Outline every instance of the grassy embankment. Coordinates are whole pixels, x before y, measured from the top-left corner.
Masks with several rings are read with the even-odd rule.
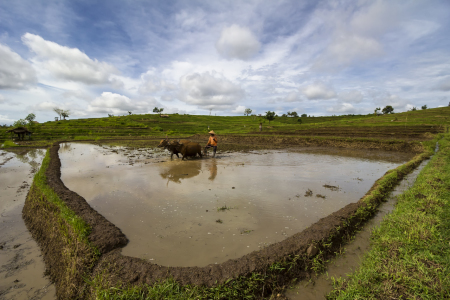
[[[439,143],[441,148],[419,175],[413,187],[398,197],[398,202],[394,210],[372,233],[372,248],[365,256],[361,266],[356,272],[345,279],[341,278],[335,279],[335,290],[328,295],[329,299],[450,299],[450,135],[446,135]]]
[[[88,278],[91,269],[98,258],[99,252],[89,243],[88,238],[90,233],[90,229],[83,219],[76,215],[47,184],[47,179],[45,173],[50,163],[49,151],[48,151],[42,163],[40,170],[36,173],[23,210],[23,215],[28,228],[33,228],[32,232],[33,236],[39,243],[44,253],[50,253],[48,247],[55,247],[59,249],[56,256],[45,256],[44,258],[48,268],[50,277],[60,288],[57,289],[57,295],[59,299],[81,299],[84,292],[83,286],[85,285],[84,278]]]
[[[221,135],[235,134],[240,135],[256,134],[259,130],[258,126],[261,121],[263,125],[263,134],[292,134],[301,135],[306,134],[310,131],[319,131],[323,129],[330,132],[329,136],[348,136],[349,132],[356,131],[359,136],[371,136],[364,134],[374,128],[377,133],[384,132],[383,137],[392,138],[401,138],[406,135],[421,138],[427,129],[419,126],[433,126],[433,130],[444,131],[443,127],[450,124],[450,107],[444,107],[417,111],[405,112],[392,115],[375,116],[371,115],[338,116],[293,118],[287,117],[278,117],[270,123],[262,117],[250,116],[229,117],[194,115],[180,115],[174,114],[167,118],[161,118],[157,115],[132,115],[117,117],[113,117],[51,121],[40,124],[36,124],[29,128],[33,132],[32,141],[19,142],[24,145],[35,146],[49,146],[56,140],[119,139],[123,138],[141,139],[163,137],[167,135],[171,137],[185,137],[197,134],[206,134],[209,128]],[[0,128],[0,142],[11,139],[11,135],[5,131],[10,128]],[[323,134],[319,132],[315,135]]]

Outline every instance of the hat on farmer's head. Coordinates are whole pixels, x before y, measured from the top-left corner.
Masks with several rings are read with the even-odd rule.
[[[208,133],[211,134],[215,135],[215,132],[212,130]]]

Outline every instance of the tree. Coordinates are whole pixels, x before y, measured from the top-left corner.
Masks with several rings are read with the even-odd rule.
[[[303,119],[299,118],[296,120],[300,123],[298,124],[302,124],[302,120]]]
[[[288,112],[287,115],[291,117],[298,117],[298,116],[297,112],[293,111],[294,112]]]
[[[427,105],[424,105],[421,107],[422,109],[423,110],[427,109]]]
[[[69,117],[70,111],[71,110],[63,110],[61,113],[61,114],[63,117],[65,121],[66,117]]]
[[[161,114],[164,109],[162,108],[157,109],[159,108],[157,107],[156,106],[153,110],[154,113],[159,113],[161,116]]]
[[[59,116],[60,121],[61,119],[61,118],[63,110],[57,107],[53,108],[53,109]]]
[[[271,121],[275,119],[275,112],[267,111],[265,117],[263,117],[269,121],[269,123],[270,125],[270,121]]]
[[[413,107],[412,106],[411,111],[416,111],[418,109],[415,107]]]
[[[14,127],[22,127],[27,125],[27,121],[24,119],[20,119],[16,121],[13,124]]]
[[[131,115],[133,113],[130,111],[128,111],[129,115]]]
[[[29,124],[33,124],[32,123],[36,117],[36,115],[32,113],[31,113],[26,116],[28,117],[25,117],[25,120],[28,121]]]
[[[388,114],[393,112],[394,110],[394,108],[392,106],[388,105],[387,106],[383,108],[382,113],[384,114]]]
[[[248,108],[246,108],[245,111],[245,113],[247,116],[252,113],[252,109]]]
[[[301,117],[307,117],[307,114],[302,114]]]
[[[374,110],[374,114],[377,115],[378,115],[378,113],[381,109],[382,108],[377,108]]]

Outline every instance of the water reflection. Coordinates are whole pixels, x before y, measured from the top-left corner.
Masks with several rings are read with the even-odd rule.
[[[45,151],[42,149],[31,149],[33,150],[28,150],[24,152],[19,152],[15,153],[16,157],[19,161],[23,163],[28,164],[32,167],[31,172],[32,173],[36,173],[39,168],[44,155],[45,155]]]
[[[91,206],[120,228],[131,241],[123,250],[122,254],[151,260],[159,264],[174,266],[204,266],[210,263],[218,263],[244,255],[278,241],[306,228],[320,219],[350,203],[358,201],[370,188],[374,182],[388,170],[396,167],[399,163],[368,160],[358,157],[347,157],[279,151],[255,151],[251,153],[232,153],[222,159],[166,160],[167,156],[156,156],[148,150],[123,148],[108,148],[85,144],[72,144],[72,151],[60,154],[62,165],[62,179],[67,187],[83,196]],[[334,190],[324,187],[324,185],[340,187]],[[304,196],[309,189],[313,195]]]
[[[212,164],[209,166],[210,176],[208,179],[212,181],[216,178],[217,174],[217,162],[214,158],[212,161]]]
[[[71,150],[72,149],[71,144],[71,143],[61,143],[60,146],[60,150],[58,151],[65,153],[63,152],[67,152]]]
[[[177,183],[181,183],[181,179],[193,178],[201,173],[202,161],[190,161],[184,162],[174,162],[169,165],[170,166],[164,165],[160,167],[160,176],[164,179]]]

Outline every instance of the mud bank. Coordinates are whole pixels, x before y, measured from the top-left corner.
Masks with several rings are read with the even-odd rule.
[[[205,289],[220,286],[241,287],[256,276],[262,278],[245,290],[256,298],[262,297],[281,289],[293,279],[308,278],[316,260],[325,260],[334,254],[355,230],[375,213],[378,206],[392,189],[395,184],[432,154],[429,150],[415,157],[407,163],[387,173],[375,183],[365,196],[356,203],[350,204],[315,223],[305,230],[259,251],[255,251],[240,258],[204,267],[164,267],[138,258],[128,257],[121,254],[120,249],[127,243],[127,239],[120,230],[91,208],[82,197],[66,188],[60,179],[60,160],[58,156],[59,144],[55,143],[50,149],[48,163],[43,163],[46,183],[62,203],[58,206],[55,201],[49,201],[49,191],[43,191],[42,184],[34,182],[23,211],[27,226],[41,247],[50,276],[56,282],[58,298],[62,299],[94,297],[94,288],[107,290],[111,287],[122,287],[153,285],[166,279],[173,279],[181,285],[200,286]],[[62,207],[67,207],[89,227],[84,236],[76,233],[76,228],[61,216]],[[409,151],[418,151],[423,148],[420,144],[388,140],[385,146],[392,144],[391,150],[397,148]],[[91,287],[87,286],[83,278],[90,278]],[[347,143],[357,145],[363,141],[352,142],[348,139]],[[293,142],[291,138],[279,142]],[[345,143],[342,139],[337,145]],[[60,228],[52,224],[61,224]]]

